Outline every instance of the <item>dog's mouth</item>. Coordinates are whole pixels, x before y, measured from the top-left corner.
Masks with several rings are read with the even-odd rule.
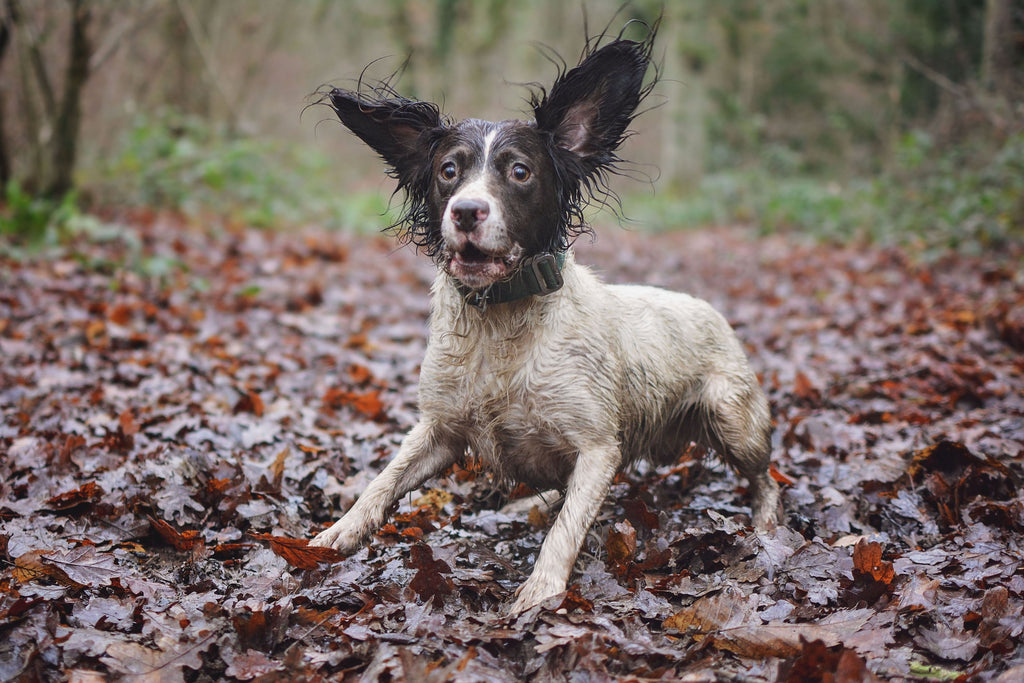
[[[489,253],[468,242],[456,251],[451,251],[447,269],[451,275],[470,288],[477,289],[489,286],[510,276],[519,260],[521,249],[516,247],[507,252],[501,253]]]

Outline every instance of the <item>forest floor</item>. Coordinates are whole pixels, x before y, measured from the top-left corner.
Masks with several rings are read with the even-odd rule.
[[[196,228],[169,214],[139,212],[119,217],[131,228],[115,236],[83,238],[55,253],[0,263],[0,680],[222,680],[565,681],[650,680],[723,681],[1024,680],[1024,253],[1018,249],[977,257],[954,254],[921,262],[896,249],[816,245],[732,228],[654,235],[603,228],[595,245],[581,239],[576,256],[612,282],[647,282],[707,298],[734,324],[768,393],[775,418],[774,467],[784,490],[785,526],[768,534],[750,529],[743,482],[710,455],[620,475],[581,553],[567,593],[514,619],[506,615],[516,587],[528,575],[550,520],[539,506],[503,500],[471,463],[404,499],[393,520],[350,558],[307,547],[305,541],[347,507],[392,455],[414,421],[418,369],[425,347],[431,263],[386,239],[330,233]]]

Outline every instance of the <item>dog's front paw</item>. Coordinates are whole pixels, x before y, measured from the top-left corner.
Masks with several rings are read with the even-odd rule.
[[[310,546],[333,548],[343,554],[350,554],[359,548],[362,538],[350,529],[343,519],[336,522],[330,527],[317,535],[309,542]]]
[[[566,589],[565,583],[539,574],[535,572],[516,590],[517,599],[511,609],[511,614],[514,615],[522,613],[552,597],[563,593]]]

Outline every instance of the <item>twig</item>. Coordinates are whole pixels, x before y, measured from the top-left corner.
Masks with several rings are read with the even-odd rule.
[[[925,64],[911,54],[905,53],[902,58],[905,63],[913,69],[917,71],[940,87],[946,90],[955,96],[967,99],[972,99],[969,89],[953,81],[943,74]]]
[[[105,38],[103,45],[95,51],[90,62],[90,71],[95,73],[109,58],[113,56],[122,45],[124,36],[133,32],[153,15],[159,5],[153,4],[136,16],[123,22],[115,29],[111,30]]]
[[[51,81],[42,56],[38,37],[34,28],[29,21],[23,17],[19,4],[14,0],[9,0],[7,4],[8,11],[12,24],[25,35],[25,48],[28,53],[28,60],[31,64],[35,73],[39,88],[43,98],[46,111],[51,115],[57,110],[56,100]]]
[[[205,67],[215,88],[227,107],[232,129],[237,124],[237,117],[233,101],[222,84],[214,58],[198,20],[192,7],[187,0],[176,0],[176,5],[184,20]]]
[[[903,62],[943,89],[955,96],[965,100],[982,112],[988,120],[990,124],[999,129],[1004,128],[1006,124],[1002,117],[980,101],[971,87],[959,84],[921,61],[909,53],[905,53],[902,57]]]

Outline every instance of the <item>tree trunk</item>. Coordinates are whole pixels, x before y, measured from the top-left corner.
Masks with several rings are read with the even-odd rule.
[[[81,120],[81,93],[88,78],[92,47],[87,34],[91,14],[88,0],[71,0],[72,11],[69,56],[60,108],[55,119],[52,146],[52,176],[44,190],[44,194],[51,197],[61,197],[73,188],[73,174],[77,151],[77,141]]]
[[[985,12],[984,39],[982,50],[982,59],[981,78],[983,87],[1012,101],[1016,100],[1020,94],[1020,76],[1015,65],[1015,51],[1013,25],[1013,0],[987,0]]]
[[[6,140],[4,110],[5,88],[0,84],[0,190],[5,188],[11,177],[10,158],[7,149]],[[9,41],[11,32],[6,13],[0,19],[0,64],[3,60]]]

